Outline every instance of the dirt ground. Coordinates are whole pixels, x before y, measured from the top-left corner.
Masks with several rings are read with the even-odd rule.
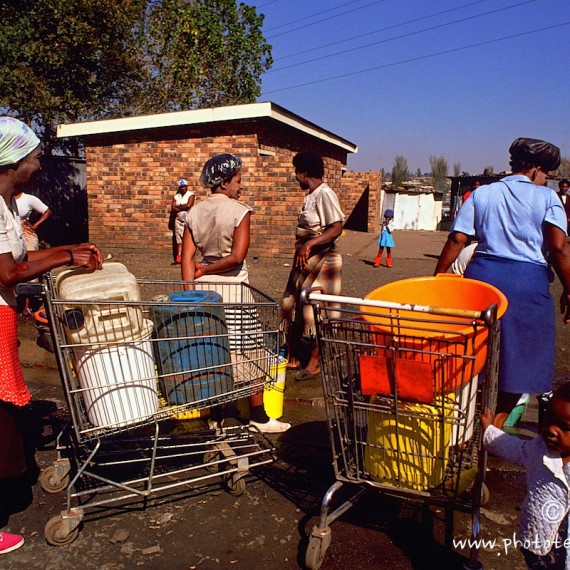
[[[291,570],[302,568],[308,535],[318,519],[320,501],[329,486],[335,479],[319,380],[296,384],[288,374],[284,417],[294,425],[288,433],[270,438],[276,447],[277,461],[248,476],[245,493],[237,498],[224,491],[218,483],[191,486],[175,496],[150,502],[150,508],[142,509],[140,505],[111,510],[103,508],[90,511],[75,542],[61,547],[48,546],[43,537],[46,522],[66,508],[65,493],[46,495],[36,484],[33,503],[24,511],[11,516],[9,530],[25,534],[26,546],[1,558],[0,567],[7,570],[42,569],[128,570],[132,568],[196,570]],[[444,568],[462,569],[466,551],[444,547],[446,533],[462,539],[469,536],[470,516],[457,512],[452,527],[440,508],[422,509],[416,505],[371,493],[358,505],[332,524],[332,541],[321,569],[358,568],[364,570],[391,568],[395,570]],[[340,242],[344,258],[343,295],[360,296],[389,281],[432,274],[446,234],[438,232],[397,232],[393,269],[371,266],[376,252],[376,235],[347,232]],[[35,349],[33,327],[23,322],[21,356],[25,366],[25,376],[39,405],[44,406],[42,441],[36,456],[41,468],[50,467],[55,457],[54,436],[66,409],[62,388],[52,355]],[[500,541],[516,533],[520,504],[524,495],[524,473],[495,458],[489,458],[487,482],[492,495],[482,522],[483,537]],[[278,300],[281,295],[290,269],[288,259],[250,260],[250,283]],[[112,251],[113,259],[125,263],[138,278],[177,279],[180,267],[170,265],[170,258]],[[494,547],[481,550],[480,556],[486,569],[522,570],[527,567],[519,553]],[[569,329],[557,318],[556,378],[570,379]],[[520,437],[532,437],[536,431],[536,402],[528,409],[517,432]],[[562,292],[558,283],[552,285],[555,298]]]

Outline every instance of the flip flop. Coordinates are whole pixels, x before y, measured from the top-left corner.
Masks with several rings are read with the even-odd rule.
[[[320,373],[314,374],[313,374],[306,369],[301,369],[295,376],[295,380],[298,381],[308,381],[316,377]]]

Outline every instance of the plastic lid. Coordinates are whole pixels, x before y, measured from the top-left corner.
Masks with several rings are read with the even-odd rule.
[[[221,295],[215,291],[210,291],[193,290],[189,291],[185,291],[168,294],[168,299],[170,302],[183,303],[209,303],[220,302],[222,299]]]

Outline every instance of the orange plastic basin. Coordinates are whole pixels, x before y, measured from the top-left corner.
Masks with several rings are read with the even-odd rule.
[[[416,311],[362,306],[363,318],[370,323],[374,342],[383,347],[379,349],[376,356],[361,356],[361,379],[363,392],[373,394],[393,394],[396,388],[400,397],[425,402],[431,402],[437,393],[451,392],[468,382],[483,369],[487,355],[488,328],[480,322],[474,327],[474,319],[430,314]],[[412,278],[389,283],[370,292],[365,299],[472,311],[483,311],[493,304],[497,304],[497,318],[502,317],[509,303],[503,293],[491,285],[452,274],[441,274],[434,277]]]

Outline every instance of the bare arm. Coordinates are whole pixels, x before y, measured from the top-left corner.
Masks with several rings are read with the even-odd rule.
[[[469,239],[467,235],[457,231],[450,234],[441,252],[434,274],[445,273],[456,259],[463,248],[467,243]]]
[[[546,239],[549,244],[550,260],[564,289],[560,299],[560,312],[564,314],[563,320],[566,323],[570,322],[570,248],[568,247],[566,235],[560,228],[551,224],[547,223],[545,229]]]
[[[195,196],[191,196],[186,204],[183,204],[177,205],[174,199],[172,201],[171,206],[171,210],[177,213],[179,212],[186,211],[190,210],[193,206],[195,202]]]
[[[85,243],[71,245],[59,246],[38,251],[31,251],[28,255],[28,260],[17,263],[11,253],[0,254],[0,284],[5,287],[10,288],[21,282],[25,282],[38,277],[53,269],[67,265],[75,267],[82,267],[92,270],[100,268],[102,261],[102,255],[99,249],[93,244]]]
[[[197,249],[192,235],[187,225],[184,230],[182,245],[181,274],[182,280],[189,281],[193,281],[195,278],[195,256]]]
[[[31,229],[35,230],[48,219],[52,216],[52,211],[48,208],[40,217],[35,223],[31,225]]]
[[[323,233],[307,241],[300,246],[296,253],[295,264],[298,268],[302,269],[308,261],[311,256],[311,252],[314,247],[330,243],[340,236],[342,232],[342,222],[338,221],[326,227]]]

